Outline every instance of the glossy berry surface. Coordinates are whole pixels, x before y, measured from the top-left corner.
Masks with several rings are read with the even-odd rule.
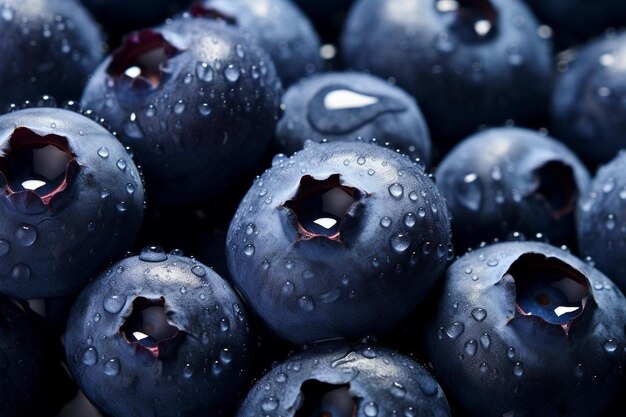
[[[336,337],[357,337],[391,328],[404,318],[425,298],[451,257],[450,226],[446,207],[435,185],[419,166],[407,158],[387,149],[367,143],[337,143],[311,144],[291,158],[276,158],[272,167],[257,179],[241,203],[230,226],[227,238],[227,259],[231,276],[252,309],[279,335],[293,342],[300,343]]]
[[[313,347],[291,357],[274,368],[255,384],[240,408],[237,417],[247,417],[255,415],[263,415],[269,417],[317,417],[321,416],[344,417],[364,417],[396,415],[445,417],[450,415],[445,395],[437,382],[426,369],[408,357],[381,347],[339,342],[331,342]]]
[[[83,106],[95,110],[116,130],[121,141],[132,148],[139,164],[143,167],[147,181],[150,201],[158,205],[179,206],[200,202],[227,188],[256,165],[269,145],[279,112],[280,84],[271,59],[242,33],[223,24],[197,19],[180,18],[160,27],[135,32],[126,37],[123,45],[102,63],[87,86],[82,99]]]
[[[448,154],[440,164],[436,173],[438,187],[445,198],[453,219],[452,224],[455,243],[461,250],[475,246],[483,241],[489,242],[496,238],[505,239],[512,231],[519,232],[529,237],[541,233],[554,244],[567,244],[575,247],[575,211],[579,196],[585,191],[589,183],[589,174],[578,158],[560,142],[530,130],[515,128],[496,128],[483,131],[463,141]]]
[[[303,148],[306,140],[318,142],[325,140],[332,142],[339,141],[374,140],[382,145],[388,143],[390,147],[399,149],[413,159],[419,159],[428,166],[430,160],[431,146],[428,128],[420,110],[413,98],[403,91],[374,76],[358,73],[345,72],[315,75],[291,87],[283,96],[284,113],[277,126],[276,137],[279,151],[289,155]]]
[[[91,277],[130,248],[141,224],[143,212],[143,186],[139,173],[127,151],[112,134],[95,122],[80,114],[56,108],[34,108],[9,113],[0,117],[0,241],[0,293],[23,299],[66,295],[80,290]]]
[[[43,338],[40,330],[29,316],[9,299],[0,298],[0,393],[0,411],[3,417],[15,417],[24,416],[34,412],[35,401],[38,397],[39,391],[42,387],[42,370],[44,359]]]
[[[232,406],[237,395],[247,381],[246,370],[249,366],[249,340],[246,315],[239,299],[229,285],[209,268],[192,259],[173,254],[167,254],[157,247],[148,247],[138,256],[122,260],[100,276],[82,292],[72,310],[65,338],[68,366],[86,396],[108,414],[119,416],[221,415]]]
[[[0,31],[3,39],[0,43],[0,55],[6,58],[0,69],[2,92],[0,96],[0,109],[4,110],[9,104],[22,102],[46,94],[52,95],[59,100],[78,98],[89,76],[102,58],[102,39],[92,18],[76,0],[4,0],[0,5]]]
[[[626,87],[624,83],[626,76],[626,69],[623,64],[626,60],[626,34],[609,38],[604,38],[585,45],[563,73],[558,78],[553,95],[552,104],[552,124],[555,134],[582,157],[588,163],[593,166],[608,162],[615,157],[618,151],[626,146],[624,136],[626,132],[626,111],[621,103],[626,97]]]
[[[368,0],[356,1],[349,15],[341,40],[343,57],[347,65],[358,70],[365,70],[384,78],[392,78],[402,87],[416,97],[434,136],[450,142],[455,142],[472,133],[481,125],[500,125],[510,118],[520,124],[529,123],[540,116],[547,105],[552,73],[552,61],[549,43],[537,34],[538,22],[520,0]]]
[[[623,295],[610,279],[562,249],[538,242],[510,242],[493,245],[470,252],[451,265],[445,276],[445,282],[426,336],[428,356],[447,393],[458,401],[469,416],[501,415],[530,416],[583,416],[600,415],[617,396],[624,385],[626,302]]]
[[[320,40],[311,23],[305,15],[289,0],[201,0],[191,5],[190,12],[193,16],[224,20],[228,24],[237,27],[251,35],[270,56],[276,66],[277,72],[284,85],[287,86],[321,69],[321,59],[319,54]]]
[[[626,254],[626,243],[624,239],[626,216],[626,154],[620,153],[617,157],[599,169],[587,191],[582,195],[577,208],[577,227],[580,251],[583,256],[591,256],[596,267],[612,278],[622,291],[626,290],[626,268],[622,265],[621,260]]]

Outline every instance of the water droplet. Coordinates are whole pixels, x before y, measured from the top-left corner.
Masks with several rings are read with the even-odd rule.
[[[242,45],[241,44],[237,44],[235,48],[237,56],[242,59],[245,57],[245,51]]]
[[[199,265],[197,265],[191,268],[191,272],[196,276],[200,278],[204,277],[206,276],[206,272],[205,268]]]
[[[98,354],[95,348],[93,347],[88,347],[84,352],[83,354],[82,361],[85,365],[90,366],[92,366],[96,364],[98,360]]]
[[[225,364],[229,364],[233,359],[233,355],[232,353],[228,348],[224,348],[220,353],[219,358],[220,356],[220,361]]]
[[[115,376],[119,374],[121,369],[121,367],[120,362],[118,358],[110,358],[104,365],[104,373],[108,376]]]
[[[189,363],[187,363],[183,369],[183,377],[187,379],[191,378],[193,375],[193,369]]]
[[[146,116],[150,118],[155,116],[157,112],[156,108],[154,105],[150,104],[146,110],[145,112]]]
[[[270,396],[262,402],[261,407],[264,412],[268,413],[274,411],[278,408],[279,404],[279,400],[275,397],[274,396]]]
[[[618,345],[616,340],[614,339],[606,339],[608,340],[604,341],[602,345],[604,350],[609,353],[615,352],[617,349]]]
[[[127,164],[125,160],[121,159],[120,159],[116,162],[116,166],[122,171],[123,171],[127,168]]]
[[[110,154],[108,148],[104,147],[100,147],[97,151],[97,154],[102,158],[108,158],[109,154]]]
[[[220,329],[222,332],[226,332],[229,330],[230,326],[228,319],[224,318],[222,318],[220,322]]]
[[[409,199],[414,202],[418,200],[418,194],[415,192],[413,191],[409,193]]]
[[[390,185],[388,189],[390,195],[395,199],[401,199],[403,195],[404,191],[403,187],[402,185],[398,183],[393,183],[395,184]]]
[[[479,369],[480,372],[485,373],[489,371],[490,369],[489,365],[485,362],[484,362],[480,364]]]
[[[143,248],[139,256],[139,259],[146,262],[162,262],[168,259],[167,255],[163,249],[157,246],[149,246]]]
[[[121,201],[116,204],[116,208],[118,212],[122,213],[127,211],[128,207],[126,202],[125,201]]]
[[[424,255],[427,255],[431,253],[432,251],[433,246],[431,242],[425,242],[422,248],[422,251]]]
[[[612,230],[615,228],[616,224],[616,222],[613,214],[609,214],[605,223],[605,225],[608,230]]]
[[[10,246],[11,246],[9,242],[3,239],[0,239],[0,257],[2,257],[8,254],[10,250]]]
[[[238,67],[233,64],[230,64],[224,68],[224,75],[227,81],[234,83],[238,81],[240,77],[240,72]]]
[[[14,16],[14,12],[12,8],[11,8],[6,5],[4,5],[0,14],[5,21],[9,21],[13,20]]]
[[[208,103],[202,103],[198,105],[198,112],[203,116],[208,116],[212,113],[212,109],[210,107]]]
[[[365,164],[366,160],[364,157],[359,157],[357,160],[357,164],[361,165]]]
[[[386,216],[380,220],[380,226],[384,228],[387,228],[391,226],[392,224],[392,220],[390,217]]]
[[[484,320],[487,316],[487,312],[485,309],[481,308],[474,308],[471,313],[472,317],[479,322]]]
[[[421,207],[417,209],[417,215],[422,218],[426,217],[426,209],[423,207]]]
[[[24,263],[19,263],[15,264],[11,271],[11,277],[15,279],[27,279],[31,276],[31,271],[29,267]]]
[[[408,212],[410,213],[406,213],[404,217],[404,223],[407,227],[411,228],[414,227],[417,221],[416,216],[414,213]]]
[[[34,244],[38,237],[37,232],[34,226],[26,224],[21,224],[16,228],[15,233],[15,237],[19,244],[23,246],[30,246]]]
[[[449,338],[454,339],[460,336],[464,331],[464,324],[460,322],[454,322],[450,324],[446,330],[446,333]]]
[[[126,135],[131,138],[136,139],[142,139],[144,136],[143,132],[137,120],[137,116],[135,113],[131,113],[128,119],[123,123],[123,129]]]
[[[493,267],[497,266],[499,262],[497,259],[493,258],[492,258],[488,260],[487,263],[488,266]]]
[[[522,376],[524,371],[521,362],[517,362],[514,366],[513,368],[513,372],[515,376],[520,377]]]
[[[489,350],[491,342],[491,339],[489,335],[485,333],[483,333],[480,337],[480,343],[484,350]]]
[[[309,296],[305,296],[298,297],[298,306],[303,310],[309,312],[313,310],[314,310],[315,306],[313,299]]]
[[[371,169],[367,169],[369,170],[367,172],[369,176],[371,176],[375,175],[375,170]]]
[[[116,314],[120,312],[126,303],[127,297],[124,295],[111,295],[104,300],[103,306],[105,311],[112,314]]]
[[[396,398],[404,398],[406,395],[406,391],[404,387],[400,384],[398,382],[394,382],[390,390],[391,395]]]
[[[294,283],[290,281],[286,281],[283,285],[281,289],[281,292],[283,296],[290,296],[294,293],[295,289],[295,287]]]
[[[401,233],[393,235],[390,239],[390,245],[395,252],[401,253],[405,252],[409,247],[411,242],[410,238],[407,234]]]
[[[196,75],[201,81],[208,82],[212,82],[214,78],[214,71],[212,67],[208,64],[204,62],[198,62],[196,65]]]
[[[135,190],[135,186],[131,183],[127,183],[125,189],[128,195],[131,196],[134,194]]]
[[[250,244],[247,244],[244,248],[244,254],[247,256],[251,256],[255,253],[255,249],[254,245]]]
[[[515,357],[516,352],[514,348],[513,347],[509,347],[507,350],[507,357],[511,360],[513,360]]]
[[[178,115],[180,115],[185,111],[186,107],[186,103],[182,100],[179,100],[174,104],[173,109],[174,113]]]
[[[373,402],[368,402],[364,407],[364,414],[368,417],[376,417],[378,414],[378,406]]]
[[[472,173],[465,175],[461,181],[457,182],[457,192],[455,193],[457,201],[463,206],[472,211],[476,211],[480,210],[483,194],[482,183],[476,173]]]
[[[288,378],[287,374],[281,372],[277,374],[275,380],[279,383],[285,383],[288,379]]]
[[[110,196],[110,192],[106,189],[103,189],[100,194],[101,199],[105,199],[109,197]]]
[[[473,356],[476,354],[477,349],[477,345],[478,345],[475,339],[470,339],[466,341],[464,346],[465,350],[465,351],[468,355]]]

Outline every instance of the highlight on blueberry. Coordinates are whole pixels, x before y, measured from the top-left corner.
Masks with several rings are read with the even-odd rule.
[[[247,383],[250,354],[248,321],[242,303],[228,284],[209,268],[190,258],[183,257],[178,251],[167,254],[160,247],[146,247],[139,256],[124,259],[103,273],[80,294],[72,310],[65,337],[68,366],[82,391],[96,405],[109,415],[157,416],[186,415],[227,415]]]
[[[383,347],[341,342],[329,342],[312,347],[289,358],[275,367],[256,383],[247,396],[236,417],[247,417],[255,415],[293,417],[370,417],[392,415],[450,417],[450,412],[445,395],[437,382],[426,369],[408,357]]]
[[[123,143],[133,149],[137,161],[144,169],[150,200],[158,205],[177,207],[201,202],[224,190],[243,177],[259,163],[269,145],[278,116],[281,87],[271,59],[246,35],[222,23],[202,19],[178,18],[156,28],[142,30],[129,34],[121,47],[117,49],[101,64],[90,81],[82,97],[83,106],[94,110],[108,121]]]
[[[293,342],[300,343],[336,337],[358,337],[393,328],[424,300],[452,257],[449,220],[446,206],[433,182],[415,162],[390,150],[366,142],[314,144],[310,141],[306,148],[289,159],[278,154],[271,168],[258,178],[241,203],[231,223],[227,238],[227,261],[235,284],[252,308],[273,331]]]
[[[517,128],[495,128],[482,131],[464,140],[445,156],[436,173],[438,186],[452,215],[452,223],[455,245],[462,249],[475,246],[484,241],[488,242],[494,239],[506,239],[512,230],[531,237],[541,232],[553,244],[576,246],[575,215],[578,198],[588,187],[589,175],[585,167],[575,154],[560,142],[534,131]]]
[[[371,141],[397,149],[415,159],[419,159],[425,166],[430,164],[431,145],[429,131],[421,112],[414,99],[403,91],[374,76],[358,73],[349,72],[345,73],[328,73],[312,76],[291,87],[283,96],[284,113],[277,126],[276,135],[278,150],[286,154],[291,154],[303,148],[306,140],[318,142],[324,140],[329,142],[362,140]]]
[[[468,253],[452,264],[448,270],[426,336],[427,353],[446,392],[459,403],[469,416],[501,415],[542,416],[582,416],[601,415],[617,397],[624,386],[624,366],[626,362],[626,298],[609,278],[564,250],[539,242],[508,242],[488,246]]]
[[[0,117],[0,229],[0,293],[23,299],[67,295],[78,291],[101,269],[130,249],[139,230],[143,215],[143,184],[139,173],[127,151],[111,133],[97,123],[80,114],[57,108],[33,108],[13,112]]]

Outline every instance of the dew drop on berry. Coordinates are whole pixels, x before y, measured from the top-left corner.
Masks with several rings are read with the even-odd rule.
[[[16,228],[15,233],[15,237],[18,243],[23,246],[30,246],[34,244],[37,239],[37,232],[34,226],[26,224],[21,224]]]
[[[3,239],[0,239],[0,257],[6,256],[9,253],[10,249],[10,243],[7,241]]]
[[[95,348],[91,346],[84,351],[82,358],[82,361],[85,365],[90,366],[94,365],[97,363],[98,359],[98,354]]]
[[[126,295],[112,295],[108,297],[104,300],[103,307],[105,311],[112,314],[116,314],[120,312],[126,303],[127,299]]]
[[[118,358],[110,358],[104,365],[104,373],[108,376],[115,376],[119,374],[121,370],[121,367],[120,362]]]
[[[168,259],[167,255],[163,249],[157,246],[150,246],[143,248],[139,256],[139,259],[146,262],[162,262]]]

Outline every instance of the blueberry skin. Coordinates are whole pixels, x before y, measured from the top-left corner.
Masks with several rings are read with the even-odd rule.
[[[289,358],[275,367],[256,383],[248,394],[236,416],[241,417],[250,417],[262,414],[268,417],[293,417],[299,414],[299,407],[307,407],[307,385],[313,381],[326,384],[330,387],[347,386],[357,408],[352,416],[357,417],[398,415],[433,416],[440,417],[451,416],[445,395],[438,383],[426,369],[408,357],[383,347],[337,342],[327,342],[308,349]]]
[[[159,205],[179,207],[200,202],[224,190],[241,178],[259,162],[270,143],[278,116],[281,87],[272,61],[250,38],[223,24],[199,19],[181,18],[157,28],[137,32],[126,37],[126,44],[112,56],[108,57],[95,72],[83,94],[82,103],[85,108],[93,109],[110,123],[123,144],[131,147],[139,164],[143,167],[148,185],[150,202]],[[124,64],[124,56],[130,56],[155,40],[159,42],[164,39],[168,47],[180,51],[159,63],[160,82],[155,86],[142,76],[131,80],[118,66]],[[130,60],[129,66],[138,65]]]
[[[582,256],[590,256],[594,262],[596,267],[607,275],[619,286],[622,291],[626,291],[626,268],[620,263],[626,253],[626,248],[623,236],[625,230],[623,226],[626,214],[626,154],[620,152],[613,160],[600,168],[585,193],[581,196],[577,208],[577,228],[579,247]]]
[[[284,113],[277,126],[276,137],[279,151],[289,155],[302,149],[306,140],[320,141],[324,139],[331,142],[338,141],[354,141],[360,138],[367,140],[374,139],[381,144],[387,143],[413,158],[419,158],[426,166],[430,163],[431,144],[428,128],[420,110],[413,98],[403,91],[374,76],[359,73],[349,72],[347,73],[329,73],[312,76],[287,90],[283,97]],[[350,96],[328,103],[335,93],[349,94]]]
[[[13,112],[0,117],[0,149],[6,154],[0,158],[0,292],[15,298],[26,299],[67,295],[79,291],[93,275],[131,248],[140,226],[143,214],[143,187],[140,175],[127,151],[111,133],[95,122],[80,114],[57,108],[34,108]],[[24,129],[33,137],[50,136],[64,138],[74,158],[66,167],[67,186],[46,202],[33,191],[26,190],[11,193],[8,171],[3,171],[5,164],[11,164],[12,136],[24,135]]]
[[[249,33],[270,56],[275,63],[277,72],[284,86],[288,86],[301,79],[321,70],[322,64],[319,52],[320,40],[311,23],[298,7],[288,0],[204,0],[194,4],[190,9],[192,14],[201,16],[209,14],[214,16],[216,12],[224,18],[229,19],[229,24],[236,26]]]
[[[81,293],[72,310],[65,336],[66,351],[68,366],[81,389],[90,400],[110,415],[125,416],[220,415],[232,406],[239,390],[246,384],[250,357],[247,318],[241,302],[230,286],[209,268],[190,258],[165,253],[157,248],[146,248],[139,257],[125,258],[102,274]],[[162,346],[158,357],[154,357],[149,350],[128,341],[121,327],[131,316],[136,300],[142,297],[151,300],[164,300],[168,322],[180,330],[170,345]]]
[[[427,353],[444,388],[449,396],[460,403],[469,416],[500,416],[513,411],[516,416],[566,416],[570,417],[599,415],[614,400],[624,385],[623,368],[626,361],[624,326],[626,322],[626,298],[606,276],[562,249],[538,242],[508,242],[488,246],[468,253],[453,263],[447,271],[439,300],[426,334]],[[562,273],[579,276],[586,281],[590,295],[581,314],[571,322],[567,334],[560,325],[549,323],[539,316],[519,316],[516,304],[516,281],[507,276],[513,264],[529,257],[540,259],[539,264],[550,262]]]
[[[623,25],[626,18],[626,3],[612,0],[601,0],[590,2],[583,0],[553,0],[549,1],[535,0],[524,0],[540,20],[556,30],[561,31],[583,37],[587,37],[600,34],[610,27],[618,27]]]
[[[257,179],[242,201],[230,225],[226,243],[228,267],[235,284],[252,309],[280,336],[296,344],[336,337],[356,337],[391,329],[421,303],[442,273],[452,252],[449,220],[445,204],[433,182],[416,163],[390,150],[367,143],[331,143],[315,144],[310,142],[304,150],[289,158],[276,157],[273,166]],[[360,196],[339,220],[337,234],[332,238],[320,235],[306,238],[306,215],[308,209],[315,209],[299,196],[333,182],[340,184]],[[301,206],[295,211],[288,207],[295,202]]]
[[[437,183],[451,213],[454,241],[456,246],[464,249],[495,238],[503,239],[514,230],[529,236],[542,233],[553,243],[575,245],[575,219],[576,203],[589,184],[589,173],[574,153],[558,141],[534,131],[518,128],[493,128],[476,134],[461,142],[443,159],[436,172]]]
[[[89,76],[99,63],[102,57],[102,38],[93,19],[76,0],[5,0],[1,6],[0,32],[4,38],[0,45],[0,55],[10,57],[0,68],[0,79],[2,83],[2,93],[0,99],[0,110],[12,103],[21,103],[45,94],[51,95],[59,100],[76,99],[80,94]]]
[[[584,46],[577,57],[569,65],[568,69],[558,77],[553,94],[551,110],[552,124],[555,134],[576,152],[581,158],[594,167],[607,162],[615,157],[618,151],[626,146],[624,138],[626,131],[626,112],[621,104],[626,95],[626,72],[619,63],[626,57],[626,33],[610,38],[598,39]]]
[[[439,0],[362,0],[356,2],[349,15],[341,41],[343,57],[347,65],[357,70],[364,70],[384,78],[392,78],[403,88],[416,97],[434,137],[451,144],[474,132],[480,125],[499,125],[509,119],[515,120],[518,125],[528,124],[543,116],[547,109],[552,80],[552,61],[550,44],[537,34],[538,23],[525,5],[518,0],[476,0],[460,3],[460,12],[438,12]],[[473,27],[479,21],[492,23],[483,37]],[[477,20],[464,21],[464,16],[475,16]]]
[[[4,417],[15,417],[31,415],[37,399],[42,382],[43,354],[43,341],[40,331],[29,316],[8,299],[0,298],[0,394],[0,414]]]

